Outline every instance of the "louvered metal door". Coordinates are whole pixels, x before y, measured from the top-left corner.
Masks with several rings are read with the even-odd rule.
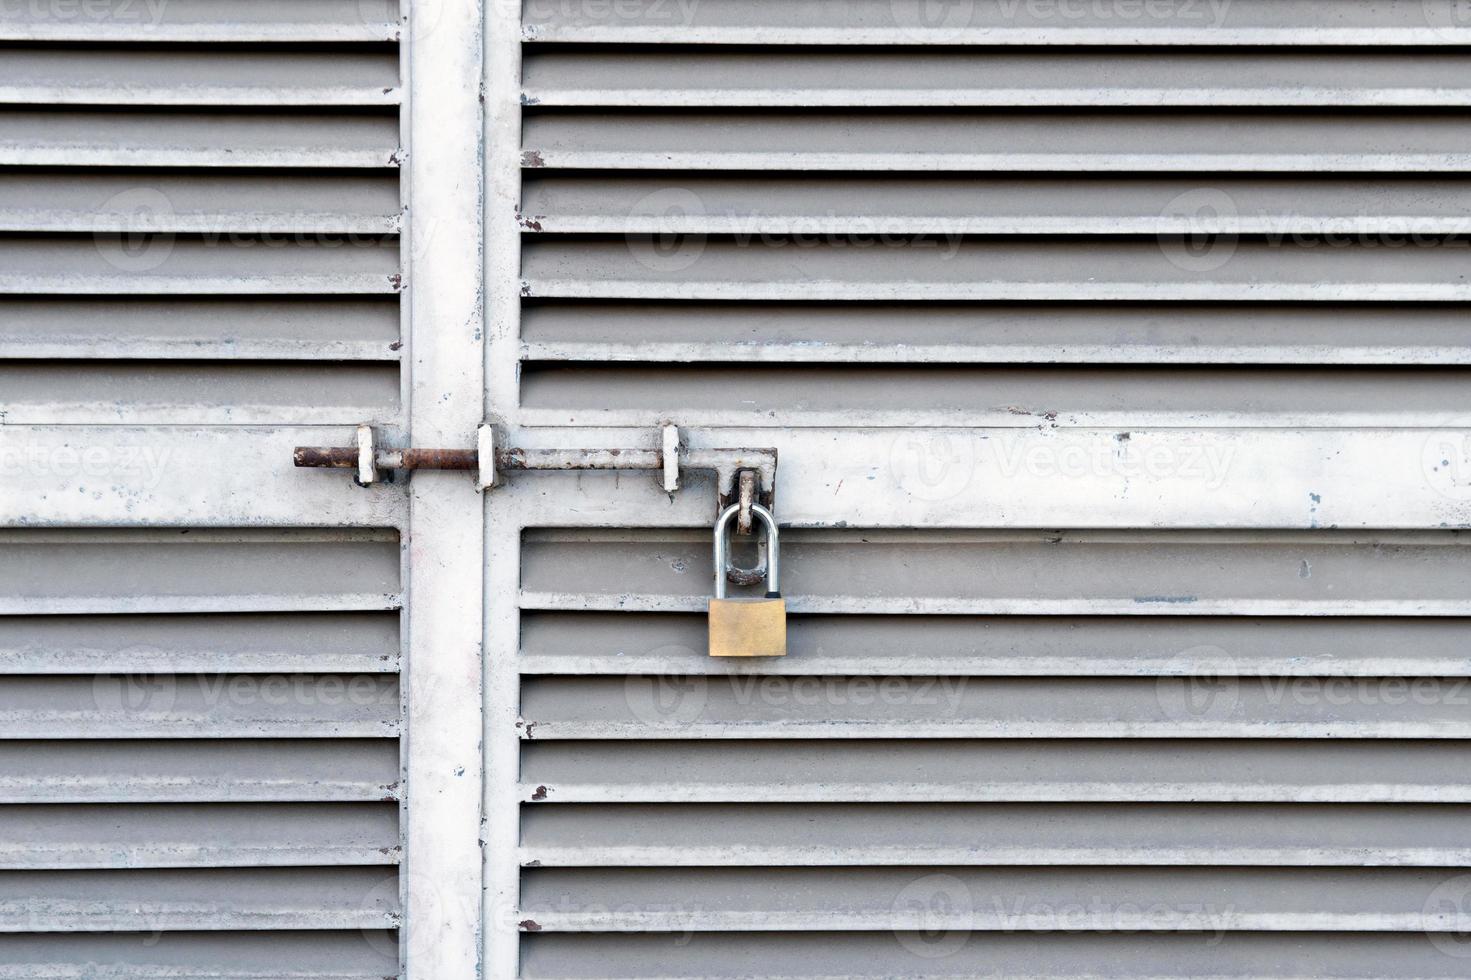
[[[732,666],[704,656],[712,488],[694,483],[671,498],[644,476],[526,474],[490,500],[487,662],[487,975],[541,977],[1464,977],[1471,796],[1468,630],[1467,277],[1468,26],[1464,4],[1445,2],[733,0],[526,3],[490,8],[487,236],[491,409],[519,445],[655,447],[655,426],[674,420],[693,446],[776,447],[792,651],[785,660]]]
[[[474,250],[479,157],[473,146],[444,145],[409,164],[414,135],[478,120],[478,65],[478,18],[468,9],[408,12],[378,0],[104,0],[4,4],[0,17],[0,569],[0,977],[357,978],[469,976],[477,958],[480,497],[466,481],[432,473],[406,485],[354,486],[349,474],[294,470],[294,445],[353,445],[358,424],[371,423],[386,444],[471,442],[482,415]]]

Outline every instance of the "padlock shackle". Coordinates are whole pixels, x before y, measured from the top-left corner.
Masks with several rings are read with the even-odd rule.
[[[727,574],[728,562],[727,533],[729,525],[742,508],[738,502],[729,506],[718,517],[714,531],[714,548],[715,598],[724,600],[727,596]],[[779,575],[779,528],[772,513],[766,507],[752,502],[750,511],[757,516],[766,528],[768,561],[766,580],[768,597],[780,596]]]

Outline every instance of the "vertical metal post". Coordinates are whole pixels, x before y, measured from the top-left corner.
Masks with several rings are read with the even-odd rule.
[[[482,757],[480,743],[483,550],[483,499],[463,473],[424,471],[412,480],[406,552],[405,779],[406,783],[403,952],[409,980],[476,980],[480,977]],[[478,0],[404,0],[408,11],[407,234],[403,246],[409,309],[409,416],[413,441],[422,446],[457,446],[472,438],[482,420],[484,381],[479,247],[483,172],[479,105],[483,18]]]
[[[485,814],[485,890],[484,975],[491,980],[508,980],[519,973],[520,945],[516,911],[520,905],[519,830],[520,741],[516,723],[519,712],[520,678],[517,666],[519,635],[520,522],[509,494],[487,494],[486,699],[484,713],[484,742],[486,755]],[[484,101],[484,141],[486,156],[485,261],[487,419],[514,435],[517,425],[520,306],[521,101],[522,7],[520,0],[486,0]]]

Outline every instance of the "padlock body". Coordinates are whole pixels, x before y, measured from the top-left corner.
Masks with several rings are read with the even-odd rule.
[[[787,650],[786,600],[780,598],[725,599],[711,598],[708,607],[709,631],[709,655],[717,657],[785,657]]]

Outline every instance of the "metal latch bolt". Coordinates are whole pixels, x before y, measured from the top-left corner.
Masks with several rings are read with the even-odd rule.
[[[491,425],[479,427],[476,449],[393,449],[377,447],[372,426],[359,425],[357,447],[297,447],[294,452],[295,466],[355,469],[357,482],[367,486],[382,480],[382,470],[457,470],[475,472],[479,488],[490,490],[500,481],[502,474],[513,471],[639,470],[662,471],[663,490],[672,494],[680,488],[682,472],[696,470],[715,472],[719,508],[740,504],[738,529],[750,533],[752,504],[773,505],[777,459],[776,449],[694,449],[682,446],[678,426],[669,423],[661,428],[658,449],[599,449],[497,448]]]

